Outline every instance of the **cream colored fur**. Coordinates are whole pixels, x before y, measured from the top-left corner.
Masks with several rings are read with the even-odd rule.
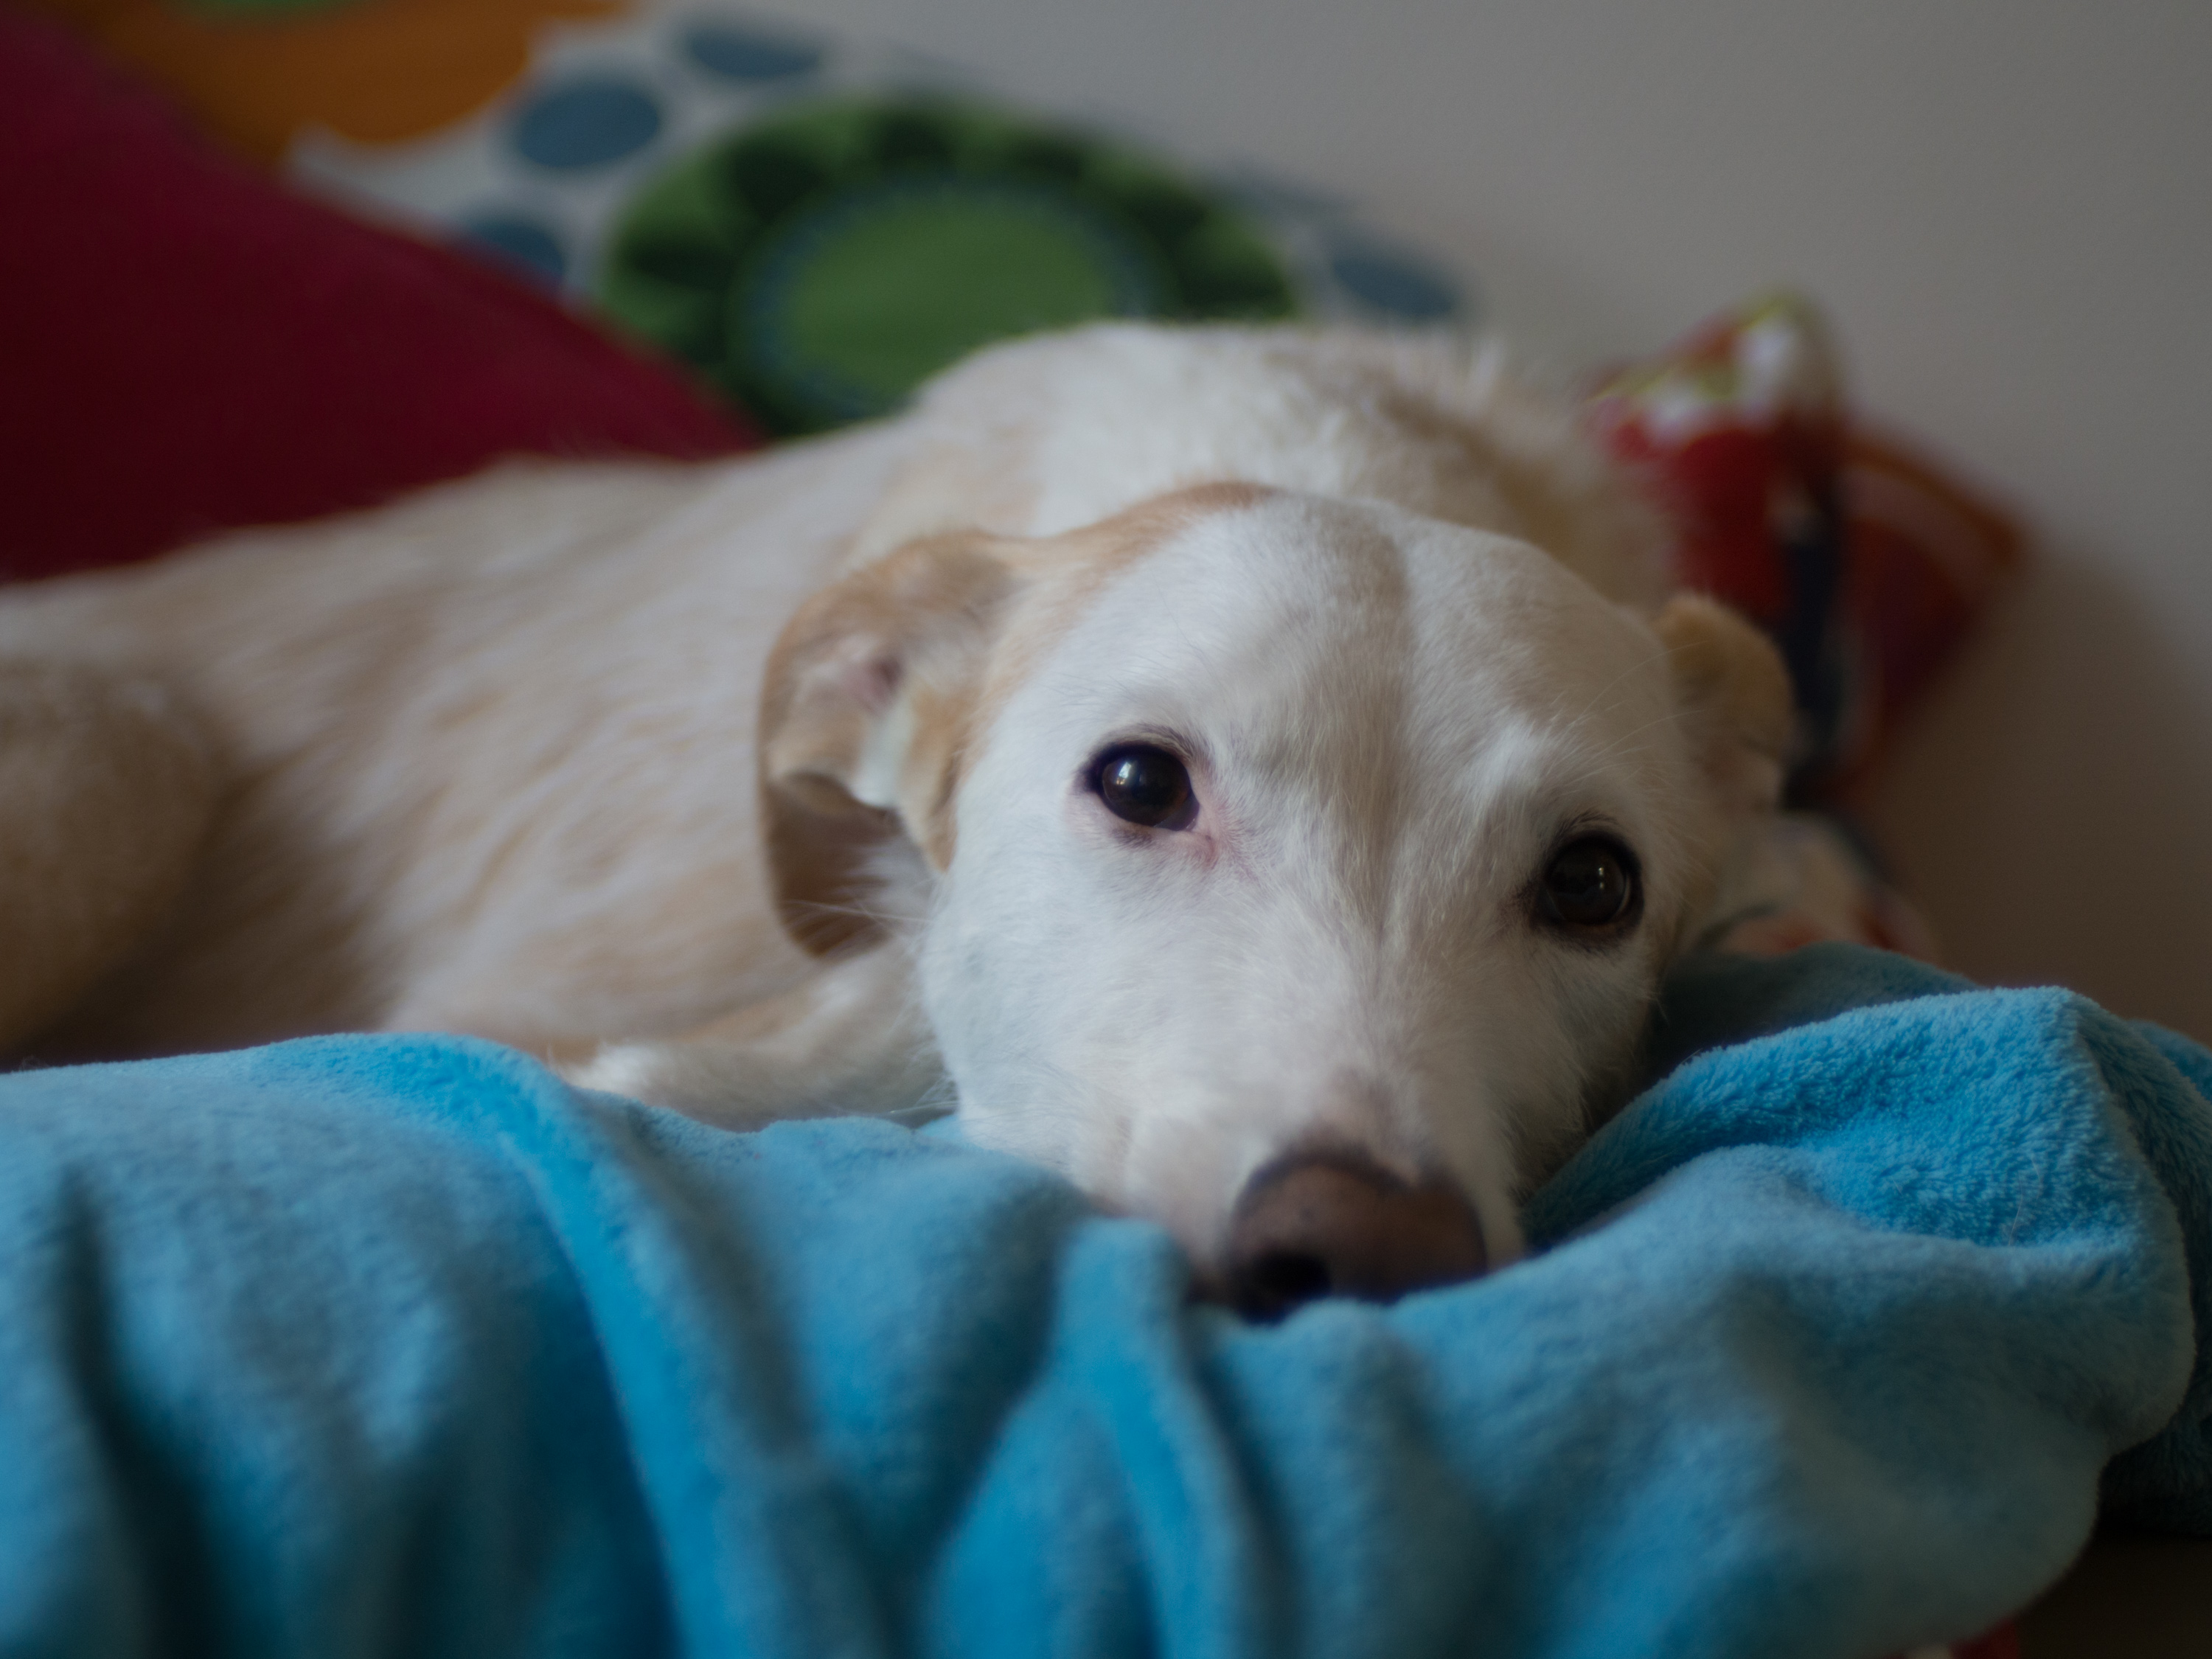
[[[1595,1024],[1589,1054],[1529,1061],[1559,1101],[1480,1104],[1487,1127],[1401,1133],[1389,1156],[1449,1163],[1509,1254],[1511,1200],[1617,1082],[1659,966],[1698,925],[1732,840],[1771,805],[1788,721],[1778,665],[1746,627],[1707,605],[1663,598],[1664,544],[1654,519],[1553,404],[1461,345],[1352,334],[1106,327],[995,349],[950,374],[897,422],[721,465],[512,465],[339,521],[246,535],[150,567],[0,595],[0,884],[11,968],[0,981],[0,1042],[50,1059],[192,1049],[328,1029],[459,1029],[577,1060],[615,1039],[587,1078],[724,1118],[909,1104],[937,1083],[945,1051],[978,1136],[1059,1164],[1109,1201],[1159,1214],[1202,1252],[1253,1159],[1333,1109],[1318,1095],[1273,1127],[1248,1102],[1218,1168],[1188,1180],[1093,1083],[1054,1109],[1092,1115],[1096,1133],[1055,1140],[1016,1111],[982,1040],[1035,1046],[1036,1034],[957,1013],[930,953],[957,952],[951,917],[1012,914],[975,860],[1027,808],[1007,757],[1030,743],[1079,695],[1073,664],[1115,679],[1115,607],[1188,606],[1188,625],[1147,651],[1164,662],[1219,611],[1225,652],[1287,628],[1319,672],[1344,651],[1330,592],[1395,637],[1413,681],[1346,692],[1364,726],[1345,741],[1413,767],[1393,720],[1443,756],[1461,726],[1528,728],[1486,763],[1513,788],[1515,764],[1616,778],[1597,793],[1669,851],[1632,971],[1543,969]],[[1441,1109],[1361,1063],[1341,1090],[1417,1118]],[[1449,860],[1420,876],[1431,908],[1455,902]],[[1399,596],[1358,598],[1369,569],[1401,571]],[[1419,771],[1392,774],[1391,800],[1429,799]],[[1382,977],[1450,957],[1439,934]],[[1470,834],[1489,821],[1466,802],[1433,811]]]

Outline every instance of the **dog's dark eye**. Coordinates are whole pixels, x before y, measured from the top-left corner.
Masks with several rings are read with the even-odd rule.
[[[1630,914],[1637,897],[1636,866],[1632,854],[1610,837],[1589,835],[1570,842],[1554,854],[1542,878],[1541,904],[1550,919],[1575,928],[1601,928],[1618,922]]]
[[[1182,829],[1190,822],[1195,805],[1188,770],[1179,758],[1164,749],[1147,744],[1125,744],[1107,750],[1094,764],[1093,786],[1108,809],[1126,821],[1146,827]]]

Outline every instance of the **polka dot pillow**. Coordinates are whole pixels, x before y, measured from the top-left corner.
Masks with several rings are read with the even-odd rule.
[[[774,27],[706,0],[635,7],[617,0],[33,0],[72,16],[183,97],[208,127],[283,164],[313,187],[489,258],[685,367],[697,383],[779,434],[806,434],[889,410],[931,374],[991,339],[1103,316],[1260,320],[1300,318],[1466,325],[1474,307],[1450,272],[1366,229],[1342,202],[1246,170],[1195,167],[1151,144],[1018,106],[933,62]],[[1807,734],[1797,798],[1834,801],[1862,777],[2017,561],[2018,533],[2004,517],[1906,447],[1871,438],[1847,419],[1818,326],[1804,307],[1783,300],[1750,306],[1600,389],[1591,405],[1599,429],[1649,476],[1680,527],[1684,580],[1720,593],[1769,627],[1790,659]]]
[[[359,32],[380,6],[396,22],[403,0],[358,0],[349,9],[282,0],[297,36],[322,32],[365,68],[348,87],[343,116],[303,106],[277,146],[289,171],[314,187],[493,256],[686,363],[710,386],[781,434],[811,432],[893,409],[920,380],[993,338],[1106,316],[1254,320],[1313,317],[1422,324],[1467,321],[1472,308],[1462,284],[1438,264],[1373,234],[1340,203],[1277,179],[1193,167],[1151,144],[1029,111],[909,55],[797,34],[711,4],[656,7],[538,25],[525,62],[457,117],[375,119],[361,82],[376,78]],[[471,0],[449,7],[457,28],[484,5],[511,19],[517,0]],[[417,99],[404,76],[393,76],[392,102]]]

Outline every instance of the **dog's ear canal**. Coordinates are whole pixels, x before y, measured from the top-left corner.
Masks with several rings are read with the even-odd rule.
[[[787,623],[768,661],[758,746],[763,829],[780,916],[802,947],[822,956],[871,943],[884,932],[868,904],[881,851],[902,836],[939,872],[951,862],[955,833],[951,799],[1003,613],[1019,586],[1005,542],[964,532],[914,542],[854,572],[814,597]]]
[[[1746,814],[1771,809],[1778,800],[1795,736],[1794,703],[1788,673],[1778,649],[1764,633],[1734,611],[1701,595],[1680,594],[1669,600],[1652,623],[1668,653],[1670,669],[1693,750],[1729,811]]]

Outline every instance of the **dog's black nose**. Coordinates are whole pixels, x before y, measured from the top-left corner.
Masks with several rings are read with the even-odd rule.
[[[1333,1295],[1387,1302],[1419,1289],[1474,1278],[1486,1267],[1486,1255],[1476,1215],[1456,1190],[1442,1182],[1407,1182],[1356,1152],[1322,1151],[1289,1155],[1263,1168],[1249,1182],[1232,1216],[1224,1265],[1228,1299],[1248,1316],[1273,1320],[1309,1302]]]

